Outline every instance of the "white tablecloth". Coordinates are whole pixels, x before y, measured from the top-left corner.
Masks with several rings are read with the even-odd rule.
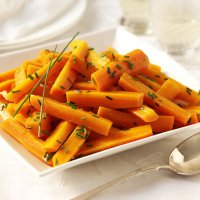
[[[9,200],[33,200],[37,199],[48,200],[65,200],[70,199],[104,183],[126,173],[130,170],[152,166],[156,164],[166,164],[170,152],[176,144],[194,133],[190,133],[186,135],[173,136],[163,140],[134,149],[112,156],[89,163],[55,174],[40,178],[33,175],[26,167],[24,163],[14,157],[14,156],[4,144],[0,141],[0,175],[1,179],[0,184],[0,199]],[[109,199],[136,199],[140,200],[151,199],[178,200],[176,199],[185,200],[191,199],[194,200],[200,200],[200,195],[199,191],[200,185],[200,176],[188,177],[182,177],[167,171],[151,171],[135,177],[99,194],[92,198],[96,200]],[[104,29],[118,25],[121,14],[117,0],[89,0],[87,10],[79,25],[75,26],[71,31],[55,39],[62,39],[71,36],[75,32],[79,31],[83,33]],[[191,73],[198,78],[200,78],[200,65],[197,60],[191,64],[186,56],[185,58],[178,59],[181,63],[190,68]],[[148,42],[157,45],[153,36],[141,36]]]

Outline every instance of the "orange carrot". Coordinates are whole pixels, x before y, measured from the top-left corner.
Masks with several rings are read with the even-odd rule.
[[[159,118],[155,121],[151,122],[150,124],[154,133],[159,133],[172,130],[173,129],[174,121],[174,117],[172,116],[159,116]]]
[[[78,105],[82,107],[87,107],[88,105],[92,107],[96,107],[103,106],[109,108],[129,108],[138,107],[142,105],[143,99],[143,94],[141,93],[127,92],[119,91],[121,92],[116,91],[112,92],[106,92],[90,91],[78,90],[80,91],[75,90],[71,90],[66,93],[68,103],[69,102],[73,102]]]
[[[132,114],[125,112],[111,109],[103,107],[99,107],[97,114],[99,116],[110,120],[113,121],[113,125],[117,127],[124,128],[131,128],[135,126],[142,125],[145,123],[140,119]],[[91,135],[92,137],[92,134]]]
[[[65,121],[61,121],[57,126],[55,129],[43,144],[44,149],[45,149],[49,152],[56,152],[61,146],[65,141],[67,138],[71,133],[76,126],[73,124],[69,122]]]
[[[188,106],[184,108],[189,111],[194,111],[196,113],[199,123],[200,121],[200,106]]]
[[[107,90],[112,86],[117,83],[117,82],[121,75],[125,72],[129,74],[133,74],[143,69],[148,68],[149,64],[148,57],[140,50],[135,50],[121,57],[117,60],[115,60],[111,62],[105,67],[92,74],[91,79],[95,85],[96,89],[99,91],[103,91]]]
[[[0,83],[6,81],[10,79],[14,79],[14,77],[15,73],[18,68],[19,67],[12,69],[2,73],[0,73]]]
[[[37,157],[44,162],[45,162],[44,157],[46,153],[46,150],[42,147],[43,142],[42,140],[36,137],[30,133],[27,129],[20,125],[12,118],[8,118],[3,122],[2,127],[6,132],[14,138],[20,143],[33,154]],[[49,162],[48,160],[47,164],[51,164],[50,160]]]
[[[111,148],[117,146],[127,143],[137,140],[147,137],[152,136],[152,130],[150,125],[143,125],[145,126],[140,126],[136,127],[126,130],[120,130],[115,128],[111,128],[109,135],[106,137],[101,137],[85,143],[81,149],[80,149],[76,155],[76,157],[84,156],[90,154],[94,153]]]
[[[18,102],[27,94],[28,94],[38,81],[46,72],[49,66],[49,63],[43,67],[38,70],[33,76],[31,76],[24,80],[11,91],[8,93],[7,98],[9,101],[14,102]],[[61,60],[57,61],[51,70],[50,69],[49,78],[50,78],[62,68],[66,62],[66,58],[65,60],[64,56]]]
[[[0,93],[1,91],[5,91],[9,92],[11,90],[13,82],[14,84],[15,82],[15,80],[13,79],[11,79],[6,81],[0,82]]]
[[[143,105],[138,108],[134,108],[128,109],[128,111],[136,116],[145,122],[151,122],[156,121],[159,117],[155,111],[149,107],[145,105]]]
[[[101,134],[106,135],[108,134],[110,129],[112,125],[112,121],[96,116],[96,115],[77,108],[75,104],[69,103],[68,105],[52,100],[48,98],[44,98],[44,111],[48,114],[58,118],[58,119],[62,119],[79,125],[82,125]],[[39,110],[41,105],[38,103],[42,101],[42,97],[34,95],[31,95],[30,100],[31,105],[37,109]]]
[[[72,89],[81,90],[95,90],[94,84],[93,84],[89,82],[75,82],[73,85]]]
[[[148,87],[139,81],[134,79],[129,75],[124,73],[121,77],[118,83],[120,87],[122,87],[124,90],[138,92],[143,92],[144,94],[144,102],[151,106],[155,109],[166,115],[174,116],[176,121],[178,121],[184,125],[186,125],[191,116],[191,115],[189,112],[178,106],[174,103],[167,99],[156,93]]]
[[[166,98],[170,100],[174,100],[176,96],[180,93],[180,88],[173,80],[169,79],[170,80],[165,81],[157,92],[157,94],[159,94]]]
[[[55,154],[53,157],[53,166],[57,166],[65,163],[71,160],[75,155],[84,143],[85,141],[88,137],[90,133],[90,130],[88,130],[84,127],[80,126],[77,126],[75,129],[63,145]]]

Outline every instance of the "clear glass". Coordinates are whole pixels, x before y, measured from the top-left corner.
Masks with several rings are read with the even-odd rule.
[[[200,0],[151,0],[152,20],[152,26],[154,34],[162,47],[169,53],[177,55],[182,55],[186,53],[190,49],[194,48],[200,38]]]
[[[138,34],[142,34],[146,33],[151,30],[150,29],[149,24],[150,26],[150,15],[151,17],[150,10],[150,3],[149,5],[150,0],[119,0],[121,8],[123,12],[123,15],[121,23],[126,26],[135,33]]]

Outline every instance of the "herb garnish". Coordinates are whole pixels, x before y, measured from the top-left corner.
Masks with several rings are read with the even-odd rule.
[[[87,134],[87,130],[85,126],[81,126],[79,130],[78,128],[76,131],[77,138],[78,137],[81,139],[87,139],[89,135]]]
[[[67,102],[65,103],[73,109],[77,109],[77,105],[75,103],[71,102]]]
[[[95,48],[91,47],[87,49],[90,51],[91,50],[95,50],[93,49]]]
[[[122,69],[121,65],[120,64],[116,64],[116,66],[118,69]]]
[[[28,74],[28,77],[32,80],[34,80],[34,77],[32,75]]]
[[[15,93],[20,92],[22,90],[13,90],[10,92]]]
[[[107,99],[112,100],[114,99],[109,96],[106,96]]]
[[[154,92],[150,93],[152,92],[148,92],[148,96],[152,99],[155,100],[153,99],[157,98],[157,96]]]

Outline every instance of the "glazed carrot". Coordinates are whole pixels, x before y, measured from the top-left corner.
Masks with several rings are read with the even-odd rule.
[[[166,81],[165,81],[157,92],[157,94],[159,94],[166,98],[170,100],[174,100],[176,97],[180,92],[180,88],[177,84],[177,83],[170,79]]]
[[[79,56],[73,55],[70,59],[69,61],[71,66],[72,66],[73,69],[82,74],[89,79],[91,78],[91,74],[97,71],[99,69],[91,62],[87,62],[83,59],[78,57]]]
[[[25,69],[24,69],[23,65],[21,66],[16,70],[15,75],[15,85],[19,85],[21,82],[27,78]]]
[[[15,73],[18,68],[19,67],[12,69],[2,73],[0,73],[0,83],[6,81],[10,79],[14,79],[14,77]]]
[[[24,127],[25,127],[25,123],[27,118],[25,117],[28,117],[20,113],[18,113],[14,118],[16,122],[17,122]]]
[[[6,108],[6,111],[12,116],[16,109],[16,104],[13,103],[9,103]]]
[[[73,66],[76,62],[76,57],[78,57],[82,59],[84,59],[88,52],[88,46],[86,42],[84,41],[80,41],[76,46],[72,52],[72,53],[70,56],[69,60],[63,68],[52,87],[51,90],[50,94],[54,96],[60,95],[61,96],[65,96],[66,91],[70,89],[75,81],[77,76],[77,71],[74,70]]]
[[[172,130],[173,129],[174,121],[174,117],[172,116],[159,116],[159,118],[155,121],[151,122],[150,124],[154,133],[159,133]]]
[[[145,105],[143,105],[138,108],[134,108],[128,109],[128,111],[136,116],[145,122],[151,122],[156,121],[159,117],[155,111],[149,107]]]
[[[153,90],[156,91],[158,91],[161,86],[159,83],[157,83],[155,79],[150,78],[147,76],[143,75],[139,73],[140,74],[133,76],[135,77],[149,87]]]
[[[147,137],[152,136],[152,130],[150,125],[143,125],[145,126],[140,126],[132,128],[125,130],[120,130],[116,128],[111,128],[109,135],[106,137],[101,137],[85,143],[81,149],[80,149],[76,155],[76,157],[84,156],[90,154],[94,153],[107,149],[117,146],[127,143],[137,140]]]
[[[92,74],[91,79],[95,86],[98,91],[103,91],[107,90],[112,86],[117,83],[117,82],[121,75],[125,72],[129,74],[133,74],[146,68],[148,68],[149,64],[149,61],[147,56],[140,50],[135,50],[121,57],[117,60],[115,60],[111,62],[105,67]]]
[[[40,112],[35,112],[31,114],[26,120],[25,124],[25,128],[29,129],[31,133],[35,135],[36,136],[38,136],[38,129],[40,121],[39,118],[40,120]],[[43,113],[43,117],[41,131],[41,135],[42,139],[44,136],[45,138],[49,136],[50,134],[51,128],[51,124],[53,120],[53,118],[49,115],[48,115],[45,113]]]
[[[44,162],[45,162],[44,158],[46,151],[42,146],[43,142],[42,140],[36,137],[29,132],[29,130],[28,130],[19,124],[12,118],[7,118],[2,124],[2,128],[10,135],[14,138],[20,143],[28,150],[37,157]],[[46,162],[47,164],[51,164],[50,160],[49,162]]]
[[[103,107],[99,107],[97,114],[99,116],[108,119],[112,121],[114,126],[122,128],[131,128],[135,126],[142,125],[144,125],[144,122],[140,119],[132,114],[125,112],[117,110],[107,108]]]
[[[65,163],[71,160],[79,150],[84,143],[85,141],[88,137],[90,133],[90,130],[88,130],[84,127],[80,126],[77,126],[75,129],[63,145],[55,154],[53,157],[53,166],[57,166]]]
[[[75,104],[69,103],[68,105],[52,100],[48,98],[45,98],[44,103],[44,112],[55,117],[59,119],[61,119],[80,125],[82,125],[103,135],[107,135],[112,125],[112,121],[97,116],[93,114],[77,108]],[[30,101],[31,105],[34,107],[39,110],[40,109],[40,105],[38,101],[38,99],[41,103],[42,99],[40,96],[32,95],[31,94]]]
[[[7,98],[9,101],[14,102],[18,102],[27,94],[28,94],[38,81],[46,72],[49,66],[49,62],[48,64],[41,68],[33,75],[24,80],[11,91],[8,93]],[[49,76],[49,79],[63,67],[66,62],[66,59],[63,57],[62,59],[56,62],[52,69],[51,69],[48,78]]]
[[[6,81],[0,82],[0,93],[1,91],[5,91],[9,92],[11,90],[13,82],[14,84],[15,82],[15,80],[13,79],[11,79]]]
[[[109,108],[129,108],[138,107],[142,105],[143,99],[143,94],[141,93],[117,91],[111,92],[101,92],[95,91],[75,90],[71,90],[66,92],[67,100],[69,102],[73,102],[78,105],[82,107],[88,107],[88,105],[92,107],[96,107],[103,106]]]
[[[108,47],[106,51],[101,53],[101,56],[104,57],[108,58],[111,62],[112,61],[121,57],[121,55],[116,52],[116,50],[111,47],[109,47],[109,49]]]
[[[200,106],[188,106],[184,108],[189,111],[194,111],[197,115],[198,120],[200,123]]]
[[[95,90],[94,84],[93,84],[89,82],[75,82],[73,85],[72,89],[81,90]]]
[[[76,125],[73,124],[69,122],[65,121],[61,121],[56,127],[54,131],[51,134],[46,140],[43,144],[44,149],[45,149],[49,152],[56,152],[61,146],[74,129],[75,129]]]
[[[120,87],[122,87],[124,90],[138,92],[143,92],[144,94],[144,102],[151,106],[155,109],[166,115],[174,116],[176,121],[178,121],[184,125],[186,125],[191,116],[191,114],[187,111],[177,105],[169,100],[156,93],[148,87],[139,81],[134,79],[133,77],[129,75],[124,73],[121,77],[118,83]]]
[[[198,119],[197,114],[195,111],[189,109],[185,109],[191,113],[191,117],[189,121],[188,120],[188,125],[192,125],[193,124],[198,123]]]
[[[35,65],[29,64],[28,63],[27,69],[27,73],[26,71],[27,76],[30,75],[34,74],[36,71],[40,69],[41,68]]]
[[[100,69],[106,65],[111,61],[105,54],[100,54],[98,53],[94,50],[90,50],[88,55],[86,59],[87,59],[87,62],[92,64],[95,68]]]

